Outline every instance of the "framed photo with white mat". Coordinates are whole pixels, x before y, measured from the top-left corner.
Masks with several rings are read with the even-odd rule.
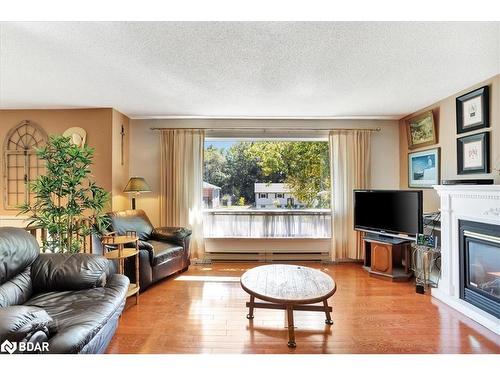
[[[408,155],[408,186],[411,188],[430,188],[434,185],[440,185],[440,148],[436,148],[423,151],[410,153]]]
[[[489,132],[485,132],[459,138],[457,140],[457,172],[459,175],[481,173],[489,173],[489,161],[490,157],[489,142]]]
[[[456,98],[456,107],[457,133],[459,134],[483,128],[489,127],[489,86],[485,86]]]

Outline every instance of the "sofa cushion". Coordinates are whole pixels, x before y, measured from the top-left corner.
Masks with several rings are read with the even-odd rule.
[[[31,268],[31,278],[34,292],[37,293],[48,291],[58,291],[79,290],[93,288],[105,285],[109,263],[107,259],[101,256],[80,253],[78,254],[68,254],[59,253],[55,254],[42,254],[36,259]]]
[[[153,246],[153,254],[152,265],[153,267],[163,263],[169,260],[169,259],[181,256],[184,250],[182,246],[178,246],[178,245],[166,242],[156,241],[152,240],[148,242]]]
[[[17,305],[21,305],[25,303],[32,295],[32,284],[30,274],[30,268],[27,268],[26,270],[18,274],[6,282],[0,285],[0,308],[4,308],[10,306]]]
[[[54,353],[77,353],[89,343],[92,339],[123,305],[129,281],[124,275],[112,275],[106,287],[75,291],[51,292],[40,294],[27,301],[26,306],[32,306],[44,309],[53,320],[53,324],[57,333],[49,339],[49,352]]]
[[[15,276],[24,271],[33,263],[39,254],[39,246],[34,237],[24,229],[7,227],[0,228],[0,285],[6,282]]]

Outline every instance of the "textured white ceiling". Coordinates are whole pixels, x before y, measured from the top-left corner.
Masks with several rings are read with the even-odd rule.
[[[71,23],[0,23],[0,108],[113,107],[134,118],[174,116],[257,117],[294,116],[362,117],[401,116],[425,106],[500,72],[500,23],[379,23],[237,22]]]

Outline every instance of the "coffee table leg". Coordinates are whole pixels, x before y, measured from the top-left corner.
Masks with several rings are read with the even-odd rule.
[[[293,348],[297,347],[296,346],[294,329],[293,310],[293,306],[287,306],[287,310],[288,330],[289,336],[288,347]]]
[[[255,298],[254,296],[250,296],[249,309],[249,313],[247,315],[247,319],[251,319],[250,320],[254,318],[253,312],[254,310],[254,302]]]
[[[323,302],[324,308],[325,306],[325,310],[326,318],[325,323],[331,325],[333,324],[333,319],[332,321],[331,316],[328,306],[329,308],[328,303],[326,299]]]

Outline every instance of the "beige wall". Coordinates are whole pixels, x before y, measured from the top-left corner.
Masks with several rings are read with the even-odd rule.
[[[160,146],[158,133],[150,130],[151,127],[179,128],[183,127],[208,128],[227,128],[227,131],[220,130],[215,133],[208,131],[207,137],[211,135],[234,133],[234,129],[252,127],[274,129],[273,134],[278,133],[283,136],[291,136],[286,131],[290,129],[305,128],[373,128],[380,127],[381,131],[373,134],[372,161],[372,188],[399,188],[399,129],[397,121],[387,120],[175,120],[171,120],[131,120],[130,129],[131,134],[130,155],[130,174],[144,177],[151,187],[153,192],[141,195],[137,202],[137,207],[145,210],[155,225],[159,225],[159,202],[158,197],[160,184],[159,175]],[[305,132],[304,138],[310,133]],[[325,136],[328,131],[324,131]]]
[[[112,114],[112,206],[113,210],[121,210],[130,208],[129,197],[123,190],[128,182],[129,176],[129,137],[130,133],[129,122],[129,118],[121,113],[113,109]],[[123,163],[122,160],[122,137],[121,133],[122,125],[124,130],[123,141]]]
[[[120,149],[114,144],[120,141],[116,134],[115,123],[117,128],[122,121],[128,127],[128,119],[118,112],[108,108],[102,109],[79,109],[57,110],[0,110],[0,143],[3,144],[6,135],[10,129],[24,120],[29,120],[39,125],[50,135],[63,133],[67,128],[76,126],[85,129],[87,133],[87,144],[95,149],[94,162],[92,170],[95,180],[98,184],[108,191],[118,192],[122,185],[128,170],[128,163],[121,168],[117,167],[120,162],[115,153]],[[0,181],[0,191],[2,191],[2,202],[0,206],[0,215],[16,215],[16,210],[5,210],[3,199],[3,152],[0,157],[2,166],[2,177]],[[119,208],[125,205],[123,198],[117,197],[112,200]],[[127,145],[125,150],[129,150]]]
[[[500,169],[500,74],[492,78],[465,89],[451,96],[407,116],[400,121],[400,188],[408,188],[408,147],[406,129],[406,120],[425,111],[433,110],[438,132],[438,144],[412,150],[411,152],[440,147],[441,159],[441,179],[494,178],[496,184],[500,183],[500,173],[492,169]],[[456,110],[455,101],[456,97],[485,85],[489,85],[490,107],[490,128],[484,128],[473,132],[457,135],[456,128]],[[484,174],[457,175],[457,169],[456,138],[463,136],[490,130],[490,164],[492,173]],[[434,189],[424,189],[424,212],[436,211],[439,207],[439,197]]]

